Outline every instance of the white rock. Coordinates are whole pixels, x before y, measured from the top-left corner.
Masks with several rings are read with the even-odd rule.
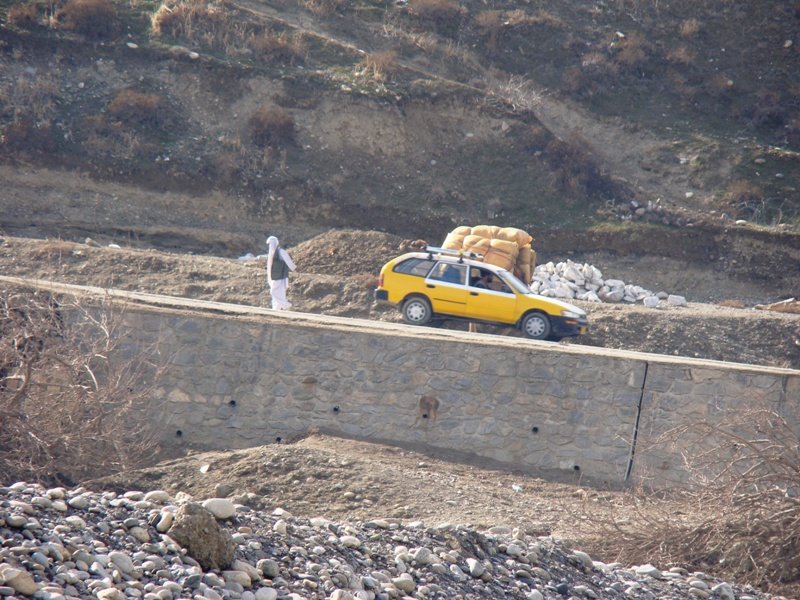
[[[235,515],[236,511],[235,505],[230,500],[223,498],[212,498],[205,500],[201,505],[212,514],[216,519],[221,520],[229,519]]]
[[[667,300],[668,304],[671,306],[683,306],[687,305],[687,301],[686,301],[685,297],[677,295],[669,294]]]
[[[645,307],[652,308],[657,308],[660,302],[659,297],[650,295],[652,296],[647,296],[643,299],[643,303]]]

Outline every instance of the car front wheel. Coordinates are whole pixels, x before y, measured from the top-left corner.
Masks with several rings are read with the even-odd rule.
[[[431,321],[432,315],[431,304],[424,298],[415,296],[408,299],[403,303],[402,310],[403,319],[406,323],[414,325],[425,325]]]
[[[525,316],[521,324],[521,330],[526,337],[533,339],[542,340],[547,339],[551,331],[551,326],[549,318],[545,314],[538,312],[533,312]]]

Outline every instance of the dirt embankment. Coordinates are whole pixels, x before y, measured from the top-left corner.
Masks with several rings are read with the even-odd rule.
[[[591,332],[581,339],[560,342],[770,366],[800,368],[800,316],[751,309],[754,303],[774,300],[774,293],[761,292],[758,283],[711,273],[681,259],[646,258],[595,253],[582,256],[603,270],[605,277],[615,277],[654,290],[687,296],[689,306],[651,309],[638,305],[578,303],[589,312]],[[0,271],[8,275],[251,305],[268,305],[263,261],[170,253],[154,250],[100,247],[57,240],[39,240],[5,237],[0,255]],[[386,233],[345,230],[325,233],[289,248],[299,270],[291,279],[290,295],[296,310],[321,314],[400,321],[399,312],[375,303],[372,296],[381,264],[401,252],[403,239]],[[513,329],[479,325],[482,334],[520,335]],[[694,300],[726,299],[728,306]]]

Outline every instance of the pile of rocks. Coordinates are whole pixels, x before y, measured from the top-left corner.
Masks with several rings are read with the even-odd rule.
[[[682,296],[660,292],[656,293],[636,285],[628,284],[618,279],[604,279],[600,269],[586,263],[581,264],[568,260],[565,262],[541,264],[535,267],[531,287],[532,291],[543,296],[592,302],[629,303],[641,303],[648,307],[655,308],[666,306],[682,306],[687,304],[686,299]]]
[[[35,484],[17,483],[0,489],[0,596],[56,600],[78,598],[169,600],[175,598],[265,600],[287,599],[386,600],[401,598],[516,598],[530,600],[565,598],[712,598],[750,600],[770,597],[757,591],[675,568],[665,573],[649,564],[630,568],[594,561],[584,552],[572,550],[551,537],[530,537],[521,530],[497,527],[481,532],[452,523],[429,527],[420,522],[377,519],[357,524],[336,523],[323,518],[297,518],[278,508],[267,514],[221,497],[198,502],[180,493],[173,498],[165,492],[94,493],[84,489],[46,489]]]

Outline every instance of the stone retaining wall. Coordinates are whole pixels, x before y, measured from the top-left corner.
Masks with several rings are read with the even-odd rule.
[[[159,386],[166,406],[164,446],[168,452],[187,447],[203,449],[239,448],[290,440],[314,428],[347,437],[390,443],[528,470],[551,469],[571,471],[596,482],[620,483],[630,479],[662,483],[685,478],[681,446],[660,444],[660,435],[688,422],[718,421],[731,411],[761,406],[797,416],[794,409],[800,396],[800,372],[534,342],[522,339],[431,330],[351,320],[325,325],[272,316],[231,318],[218,315],[160,313],[137,309],[126,312],[129,324],[151,341],[158,337],[163,354],[171,363]]]
[[[730,421],[753,409],[766,409],[784,417],[795,430],[800,426],[800,371],[681,358],[362,320],[300,313],[280,313],[260,308],[0,277],[0,282],[41,287],[57,292],[113,298],[126,326],[125,346],[130,353],[145,350],[166,367],[147,416],[161,433],[163,458],[191,450],[235,449],[291,440],[315,428],[336,435],[434,451],[449,458],[483,462],[532,472],[552,469],[574,473],[592,483],[652,482],[656,487],[687,479],[683,456],[693,456],[714,442],[713,436],[685,431],[666,440],[665,435],[689,424]]]

